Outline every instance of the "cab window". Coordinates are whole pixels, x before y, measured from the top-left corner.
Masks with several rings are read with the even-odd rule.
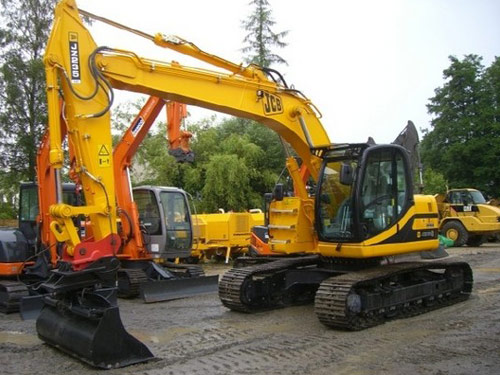
[[[188,206],[184,194],[177,192],[164,191],[160,193],[160,200],[166,222],[167,239],[166,248],[174,250],[186,250],[191,248],[192,240],[191,226]]]
[[[140,222],[145,228],[149,235],[161,235],[162,231],[161,224],[161,219],[158,205],[154,194],[152,191],[142,190],[137,190],[133,192],[134,200],[136,202],[139,213]]]
[[[364,238],[369,238],[374,236],[393,225],[406,208],[406,203],[408,200],[409,190],[406,172],[406,166],[403,157],[399,151],[381,149],[371,152],[367,158],[365,164],[365,169],[363,179],[361,186],[360,213],[361,229]]]
[[[353,184],[349,185],[343,185],[340,181],[340,172],[341,162],[328,162],[324,167],[318,196],[319,202],[319,228],[321,237],[328,241],[344,241],[352,239],[354,236],[353,224],[352,203]],[[349,161],[353,172],[356,170],[356,162]]]

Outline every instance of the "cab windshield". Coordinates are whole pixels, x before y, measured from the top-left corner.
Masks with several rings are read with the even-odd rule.
[[[167,249],[186,250],[191,249],[192,242],[191,225],[189,211],[185,197],[185,195],[179,192],[174,192],[164,191],[160,193],[160,200],[163,210],[166,223],[167,237],[167,241],[166,245]]]
[[[411,177],[408,171],[408,161],[403,149],[392,145],[382,145],[361,149],[353,146],[334,149],[325,156],[316,200],[317,220],[317,228],[320,240],[334,242],[361,241],[376,236],[395,224],[398,220],[410,207],[412,194]]]
[[[470,191],[470,194],[472,198],[472,203],[477,204],[485,204],[486,202],[485,198],[484,197],[480,191],[474,190],[476,191]]]

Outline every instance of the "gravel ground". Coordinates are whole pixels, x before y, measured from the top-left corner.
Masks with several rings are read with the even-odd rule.
[[[454,374],[500,374],[500,244],[486,244],[479,248],[448,249],[451,258],[468,261],[473,266],[475,282],[473,293],[468,301],[412,318],[394,321],[360,332],[346,332],[329,329],[321,325],[315,316],[312,305],[294,307],[248,315],[230,311],[222,306],[216,294],[154,304],[144,304],[138,300],[118,300],[123,322],[128,331],[147,345],[157,358],[153,361],[105,372],[109,374],[136,374],[149,375],[172,374],[345,374],[353,375],[372,374],[431,374],[435,375]],[[102,373],[43,343],[36,334],[34,321],[22,321],[17,314],[0,315],[0,374],[87,374]],[[207,274],[222,274],[229,267],[209,264],[205,266]]]

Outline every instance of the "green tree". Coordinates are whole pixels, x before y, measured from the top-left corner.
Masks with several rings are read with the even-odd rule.
[[[45,126],[47,117],[45,90],[45,76],[42,58],[49,32],[55,0],[29,0],[25,1],[17,0],[10,1],[0,0],[0,14],[2,21],[0,28],[0,151],[3,155],[0,159],[0,167],[3,171],[0,175],[0,197],[7,200],[10,204],[18,190],[20,180],[34,180],[36,176],[36,159],[37,147]],[[16,211],[13,207],[3,207],[4,216]]]
[[[229,210],[238,210],[261,207],[263,193],[271,191],[283,167],[283,152],[277,136],[274,132],[257,124],[246,128],[244,120],[235,118],[226,119],[217,124],[213,124],[214,118],[209,118],[188,126],[188,130],[194,134],[191,147],[195,154],[195,162],[191,164],[176,163],[174,158],[169,155],[165,135],[165,123],[159,123],[153,127],[139,149],[133,161],[132,178],[134,185],[144,184],[174,186],[182,188],[195,196],[198,212],[210,212],[222,208]],[[116,138],[120,138],[126,124],[130,121],[131,116],[115,111],[114,115],[117,126],[121,131],[116,130]],[[135,106],[123,106],[120,110],[137,112]],[[240,178],[235,183],[233,179]]]
[[[219,207],[228,210],[241,211],[246,209],[251,205],[252,195],[250,184],[249,169],[244,160],[233,154],[219,154],[211,157],[207,165],[206,178],[205,184],[202,191],[204,199],[203,209],[209,212],[215,212]]]
[[[490,195],[499,195],[494,190],[500,186],[500,171],[497,167],[497,162],[500,158],[500,133],[498,95],[500,86],[498,76],[500,62],[498,57],[488,69],[483,66],[481,57],[474,55],[467,55],[461,60],[455,57],[450,57],[451,64],[444,72],[445,84],[435,90],[435,95],[427,106],[429,111],[434,117],[431,122],[432,129],[425,134],[422,143],[422,158],[424,165],[442,174],[452,187],[471,187],[478,188]]]
[[[442,174],[433,170],[429,168],[424,171],[423,175],[424,185],[423,194],[428,194],[432,195],[437,194],[445,194],[447,190],[448,185],[446,180]]]
[[[34,180],[36,175],[35,167],[37,146],[46,124],[47,114],[46,106],[44,65],[42,59],[52,20],[52,14],[55,0],[44,0],[14,1],[0,0],[3,25],[0,29],[0,45],[1,49],[0,58],[0,145],[2,153],[1,166],[7,170],[18,179],[25,179]]]
[[[280,56],[272,52],[272,47],[284,48],[287,44],[282,39],[288,34],[288,30],[277,33],[273,32],[272,28],[276,23],[272,17],[272,12],[268,0],[251,0],[249,5],[253,7],[253,12],[242,23],[243,28],[248,32],[243,41],[247,45],[241,50],[246,56],[245,61],[248,63],[254,63],[263,67],[268,68],[274,63],[283,64],[287,64],[285,60]]]

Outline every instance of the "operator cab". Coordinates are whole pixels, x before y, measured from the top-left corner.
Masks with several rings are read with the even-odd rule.
[[[449,190],[446,196],[445,202],[453,204],[464,205],[469,205],[486,204],[486,200],[481,192],[477,190],[473,189],[453,189]]]
[[[186,193],[180,189],[169,187],[142,186],[133,189],[133,196],[138,208],[140,222],[144,229],[145,233],[145,242],[148,250],[154,257],[166,259],[190,257],[192,242],[192,229],[191,216]]]
[[[413,189],[408,154],[405,149],[397,145],[345,144],[347,145],[335,145],[325,148],[314,150],[323,160],[316,195],[316,228],[320,241],[333,242],[361,242],[386,230],[396,223],[406,213],[413,203]]]

